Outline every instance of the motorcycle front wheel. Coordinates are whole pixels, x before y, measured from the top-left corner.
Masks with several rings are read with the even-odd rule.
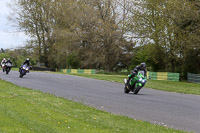
[[[25,72],[21,70],[20,73],[19,77],[22,78],[23,78],[23,77],[25,74]]]
[[[18,76],[21,78],[24,76],[21,74]]]
[[[8,67],[6,70],[6,74],[8,74],[10,70]]]
[[[138,93],[142,87],[138,86],[134,91],[133,93],[135,94],[139,94]]]

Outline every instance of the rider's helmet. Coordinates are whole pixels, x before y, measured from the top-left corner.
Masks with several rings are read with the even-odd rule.
[[[28,61],[29,61],[29,58],[25,59]]]
[[[4,57],[3,60],[6,60]]]
[[[6,59],[9,61],[10,61],[10,58]]]
[[[142,70],[146,69],[146,64],[145,63],[141,63],[140,65],[141,69],[144,69]]]

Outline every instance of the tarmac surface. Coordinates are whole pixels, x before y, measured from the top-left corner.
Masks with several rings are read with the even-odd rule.
[[[175,92],[168,92],[150,89],[142,88],[138,95],[134,95],[133,93],[125,94],[123,90],[124,85],[120,83],[111,82],[75,76],[60,74],[56,74],[40,72],[31,72],[26,75],[22,78],[19,78],[19,72],[15,71],[11,71],[7,76],[4,72],[0,72],[0,78],[7,81],[11,82],[20,86],[30,88],[36,90],[40,90],[51,94],[78,102],[115,114],[120,115],[127,116],[134,119],[147,121],[156,124],[166,126],[170,128],[178,129],[186,131],[192,131],[196,133],[200,133],[200,96],[196,95],[173,93]]]

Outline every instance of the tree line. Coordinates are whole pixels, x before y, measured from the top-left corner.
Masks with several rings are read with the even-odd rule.
[[[102,69],[106,71],[117,71],[123,69],[130,69],[142,62],[146,62],[149,70],[154,71],[180,72],[184,77],[189,72],[196,73],[200,73],[200,2],[197,0],[114,0],[29,0],[17,0],[16,3],[11,3],[12,14],[9,16],[9,20],[31,37],[24,48],[34,62],[44,63],[45,67],[68,68],[91,68]]]

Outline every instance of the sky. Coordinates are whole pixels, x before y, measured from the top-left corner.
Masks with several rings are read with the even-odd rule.
[[[0,48],[7,49],[7,48],[12,49],[22,46],[24,46],[26,42],[26,41],[28,38],[29,37],[25,35],[24,32],[17,30],[17,28],[11,26],[13,25],[7,20],[7,15],[8,17],[10,10],[8,6],[7,8],[7,3],[11,2],[13,0],[0,0]]]

